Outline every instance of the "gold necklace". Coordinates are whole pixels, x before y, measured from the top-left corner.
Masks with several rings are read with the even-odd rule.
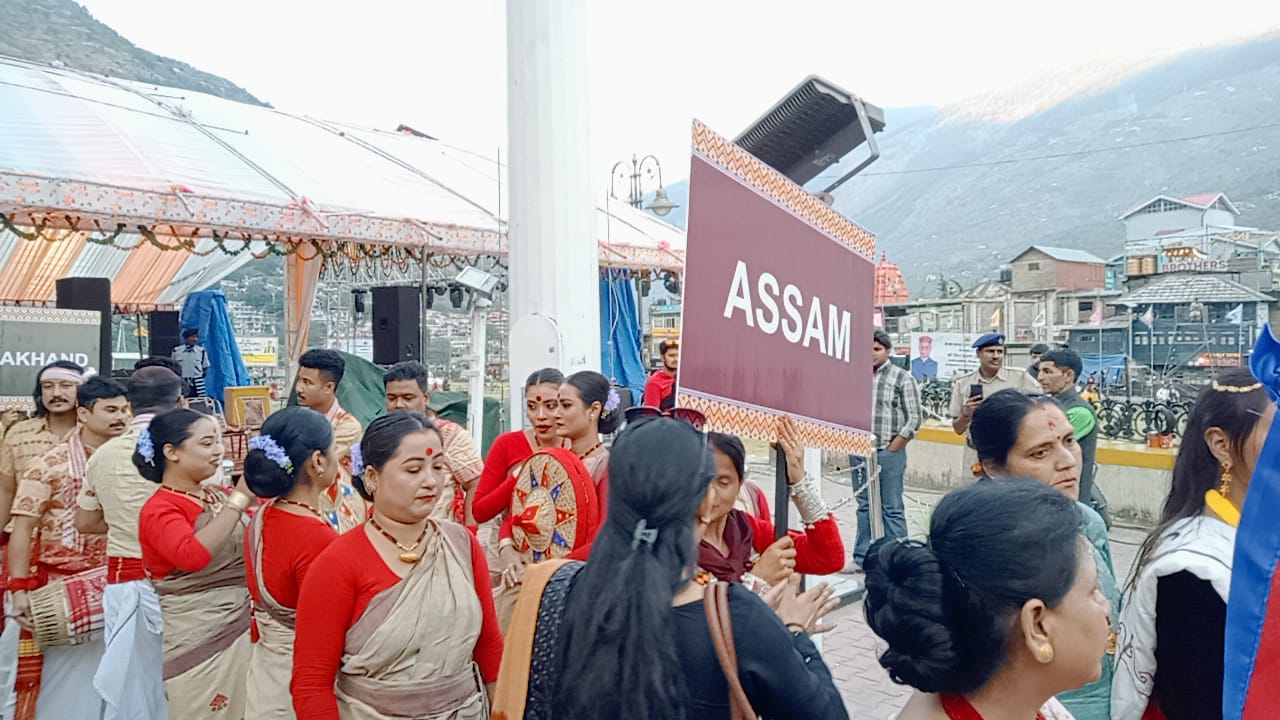
[[[204,495],[165,485],[160,485],[161,489],[166,490],[172,493],[188,497],[203,505],[206,503],[206,499]]]
[[[406,546],[402,544],[390,533],[379,524],[376,519],[371,517],[369,521],[371,525],[389,541],[393,543],[398,549],[402,551],[399,557],[400,561],[407,564],[414,564],[422,557],[415,551],[425,538],[429,527],[429,523],[423,529],[417,540],[410,546]]]
[[[309,504],[284,498],[281,498],[276,501],[279,504],[285,504],[290,505],[304,509],[316,515],[316,516],[327,524],[329,524],[323,513],[317,508]]]

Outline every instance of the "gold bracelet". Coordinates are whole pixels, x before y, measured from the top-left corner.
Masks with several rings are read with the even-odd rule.
[[[239,491],[234,491],[228,498],[226,505],[234,508],[241,513],[245,512],[252,502],[252,498],[245,494]]]

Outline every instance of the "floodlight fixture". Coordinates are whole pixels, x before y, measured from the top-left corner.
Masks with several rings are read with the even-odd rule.
[[[489,298],[499,283],[499,277],[474,267],[466,267],[456,276],[455,281],[462,286]]]
[[[844,157],[864,142],[868,145],[869,156],[822,191],[830,193],[877,159],[881,153],[873,135],[885,128],[884,110],[817,76],[811,74],[735,139],[735,143],[798,184],[803,185],[838,163]]]

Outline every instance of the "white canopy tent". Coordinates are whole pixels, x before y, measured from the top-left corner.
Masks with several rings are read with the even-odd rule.
[[[212,285],[255,256],[286,255],[286,311],[291,359],[304,349],[316,282],[324,265],[387,263],[402,267],[452,258],[500,257],[506,255],[504,170],[495,159],[419,135],[352,127],[188,91],[142,84],[0,57],[0,304],[49,304],[54,296],[54,280],[69,276],[112,278],[112,300],[119,309],[134,311],[178,304],[189,292]],[[622,202],[598,206],[599,265],[654,271],[683,269],[684,232]]]

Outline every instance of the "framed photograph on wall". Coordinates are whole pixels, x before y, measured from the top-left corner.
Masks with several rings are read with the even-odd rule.
[[[265,386],[244,386],[240,387],[228,387],[225,391],[225,415],[228,426],[237,427],[260,427],[271,411],[270,388]]]

